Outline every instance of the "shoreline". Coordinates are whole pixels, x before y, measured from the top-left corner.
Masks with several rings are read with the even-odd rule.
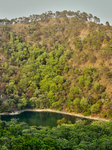
[[[23,112],[27,111],[40,112],[50,112],[62,114],[73,116],[74,116],[87,119],[99,121],[109,121],[109,119],[94,117],[88,116],[84,116],[80,114],[65,112],[66,111],[61,111],[49,109],[25,109],[23,110],[10,113],[0,113],[0,115],[18,115],[22,113]]]

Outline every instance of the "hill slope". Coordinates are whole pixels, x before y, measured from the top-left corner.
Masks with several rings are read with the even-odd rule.
[[[97,115],[103,117],[111,117],[112,111],[111,92],[112,82],[111,84],[112,74],[112,31],[111,26],[106,26],[94,23],[90,21],[86,21],[72,17],[73,18],[57,18],[47,19],[42,21],[38,21],[26,24],[25,23],[21,23],[9,25],[4,25],[0,26],[0,36],[1,34],[0,43],[0,55],[1,53],[0,62],[1,68],[0,73],[1,77],[0,81],[1,83],[0,92],[1,96],[0,105],[1,103],[0,110],[2,112],[6,111],[10,112],[16,109],[22,109],[27,107],[34,108],[49,108],[68,111],[71,112],[84,113],[84,115]]]

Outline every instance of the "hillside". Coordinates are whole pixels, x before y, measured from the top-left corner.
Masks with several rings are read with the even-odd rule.
[[[70,112],[81,113],[85,115],[104,117],[108,118],[112,117],[112,71],[112,27],[107,23],[104,25],[90,21],[85,21],[87,20],[83,18],[67,17],[60,17],[56,18],[52,18],[36,21],[29,23],[21,23],[5,25],[4,24],[0,26],[0,76],[1,74],[0,83],[0,93],[1,97],[0,102],[0,112],[11,112],[16,110],[20,110],[26,108],[48,108],[62,110]]]

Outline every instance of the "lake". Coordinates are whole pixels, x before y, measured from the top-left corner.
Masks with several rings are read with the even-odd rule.
[[[36,126],[48,126],[52,128],[53,127],[57,126],[57,120],[64,118],[65,118],[73,123],[75,123],[76,120],[81,119],[83,118],[80,118],[73,116],[62,114],[50,112],[38,112],[24,111],[26,112],[22,112],[21,114],[13,115],[15,116],[11,115],[5,115],[1,116],[1,120],[9,121],[13,118],[19,119],[17,120],[20,122],[25,122],[29,124],[31,126],[35,125]]]

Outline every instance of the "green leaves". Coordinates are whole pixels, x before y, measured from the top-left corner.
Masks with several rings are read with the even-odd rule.
[[[49,27],[42,27],[42,31],[40,25],[35,23],[30,24],[29,29],[24,28],[25,30],[25,34],[30,31],[30,37],[27,43],[23,42],[27,39],[23,34],[23,30],[18,34],[25,38],[16,35],[16,32],[10,32],[10,42],[3,42],[4,38],[0,41],[2,51],[6,56],[10,60],[6,62],[1,69],[5,69],[5,72],[2,76],[2,81],[6,82],[0,86],[5,87],[4,91],[7,96],[10,96],[9,102],[10,106],[16,106],[20,109],[25,108],[26,106],[34,108],[54,108],[62,110],[64,108],[65,110],[79,112],[90,112],[99,113],[98,105],[97,101],[101,98],[102,92],[104,92],[106,88],[105,86],[101,85],[102,81],[99,80],[102,80],[101,73],[106,71],[99,68],[93,68],[92,65],[88,67],[89,62],[95,62],[95,67],[98,66],[97,62],[99,63],[98,59],[99,55],[98,49],[102,55],[107,58],[111,58],[111,46],[112,42],[102,27],[95,25],[95,23],[90,22],[87,24],[82,20],[87,20],[87,14],[78,12],[69,12],[65,11],[66,15],[60,26],[58,23]],[[90,33],[84,38],[81,30],[85,28],[87,25],[90,30],[92,29]],[[111,78],[111,71],[109,66],[108,72],[102,75],[104,75]],[[66,25],[66,16],[70,14],[74,17],[69,20]],[[108,98],[103,99],[104,105],[108,104],[111,96]],[[58,29],[64,34],[59,37],[57,33]],[[48,35],[52,35],[52,39],[48,39],[48,43],[46,39]],[[65,12],[61,12],[59,16],[63,16]],[[40,40],[43,39],[42,34],[45,35],[45,40]],[[91,14],[88,15],[89,19],[91,19]],[[47,17],[45,13],[41,16]],[[77,18],[78,16],[82,17],[78,20]],[[99,29],[96,32],[95,28]],[[79,33],[82,36],[78,37]],[[33,15],[30,19],[33,19]],[[6,26],[2,27],[6,29]],[[30,41],[31,37],[33,41]],[[44,43],[41,45],[38,43]],[[63,43],[62,45],[57,43]],[[92,32],[93,28],[95,30]],[[56,33],[56,36],[53,34]],[[13,76],[13,79],[10,78]],[[111,66],[111,64],[107,64]],[[15,100],[13,103],[13,99]],[[45,30],[48,29],[48,31]],[[2,106],[1,109],[2,112]]]
[[[80,101],[82,101],[78,98],[77,98],[73,100],[73,103],[74,107],[79,108],[80,104]]]
[[[76,86],[74,86],[70,88],[70,91],[68,95],[69,100],[73,100],[75,97],[75,96],[79,95],[80,91],[80,89]]]
[[[91,108],[91,112],[94,113],[98,113],[100,110],[100,105],[96,103],[97,104],[92,105]]]
[[[80,105],[85,112],[90,106],[89,101],[88,99],[83,97],[80,102]]]
[[[112,148],[112,120],[108,121],[95,121],[89,122],[86,120],[79,120],[75,122],[77,123],[72,124],[64,118],[61,118],[63,119],[57,121],[58,125],[58,126],[51,129],[52,128],[46,127],[42,127],[30,126],[23,122],[17,122],[16,118],[11,120],[12,121],[6,122],[0,120],[0,146],[1,150],[51,150],[63,150],[68,149],[66,150],[79,149],[85,149],[89,150],[94,149],[102,149],[111,150]]]
[[[27,104],[27,100],[23,95],[20,100],[19,98],[19,102],[24,108]]]

